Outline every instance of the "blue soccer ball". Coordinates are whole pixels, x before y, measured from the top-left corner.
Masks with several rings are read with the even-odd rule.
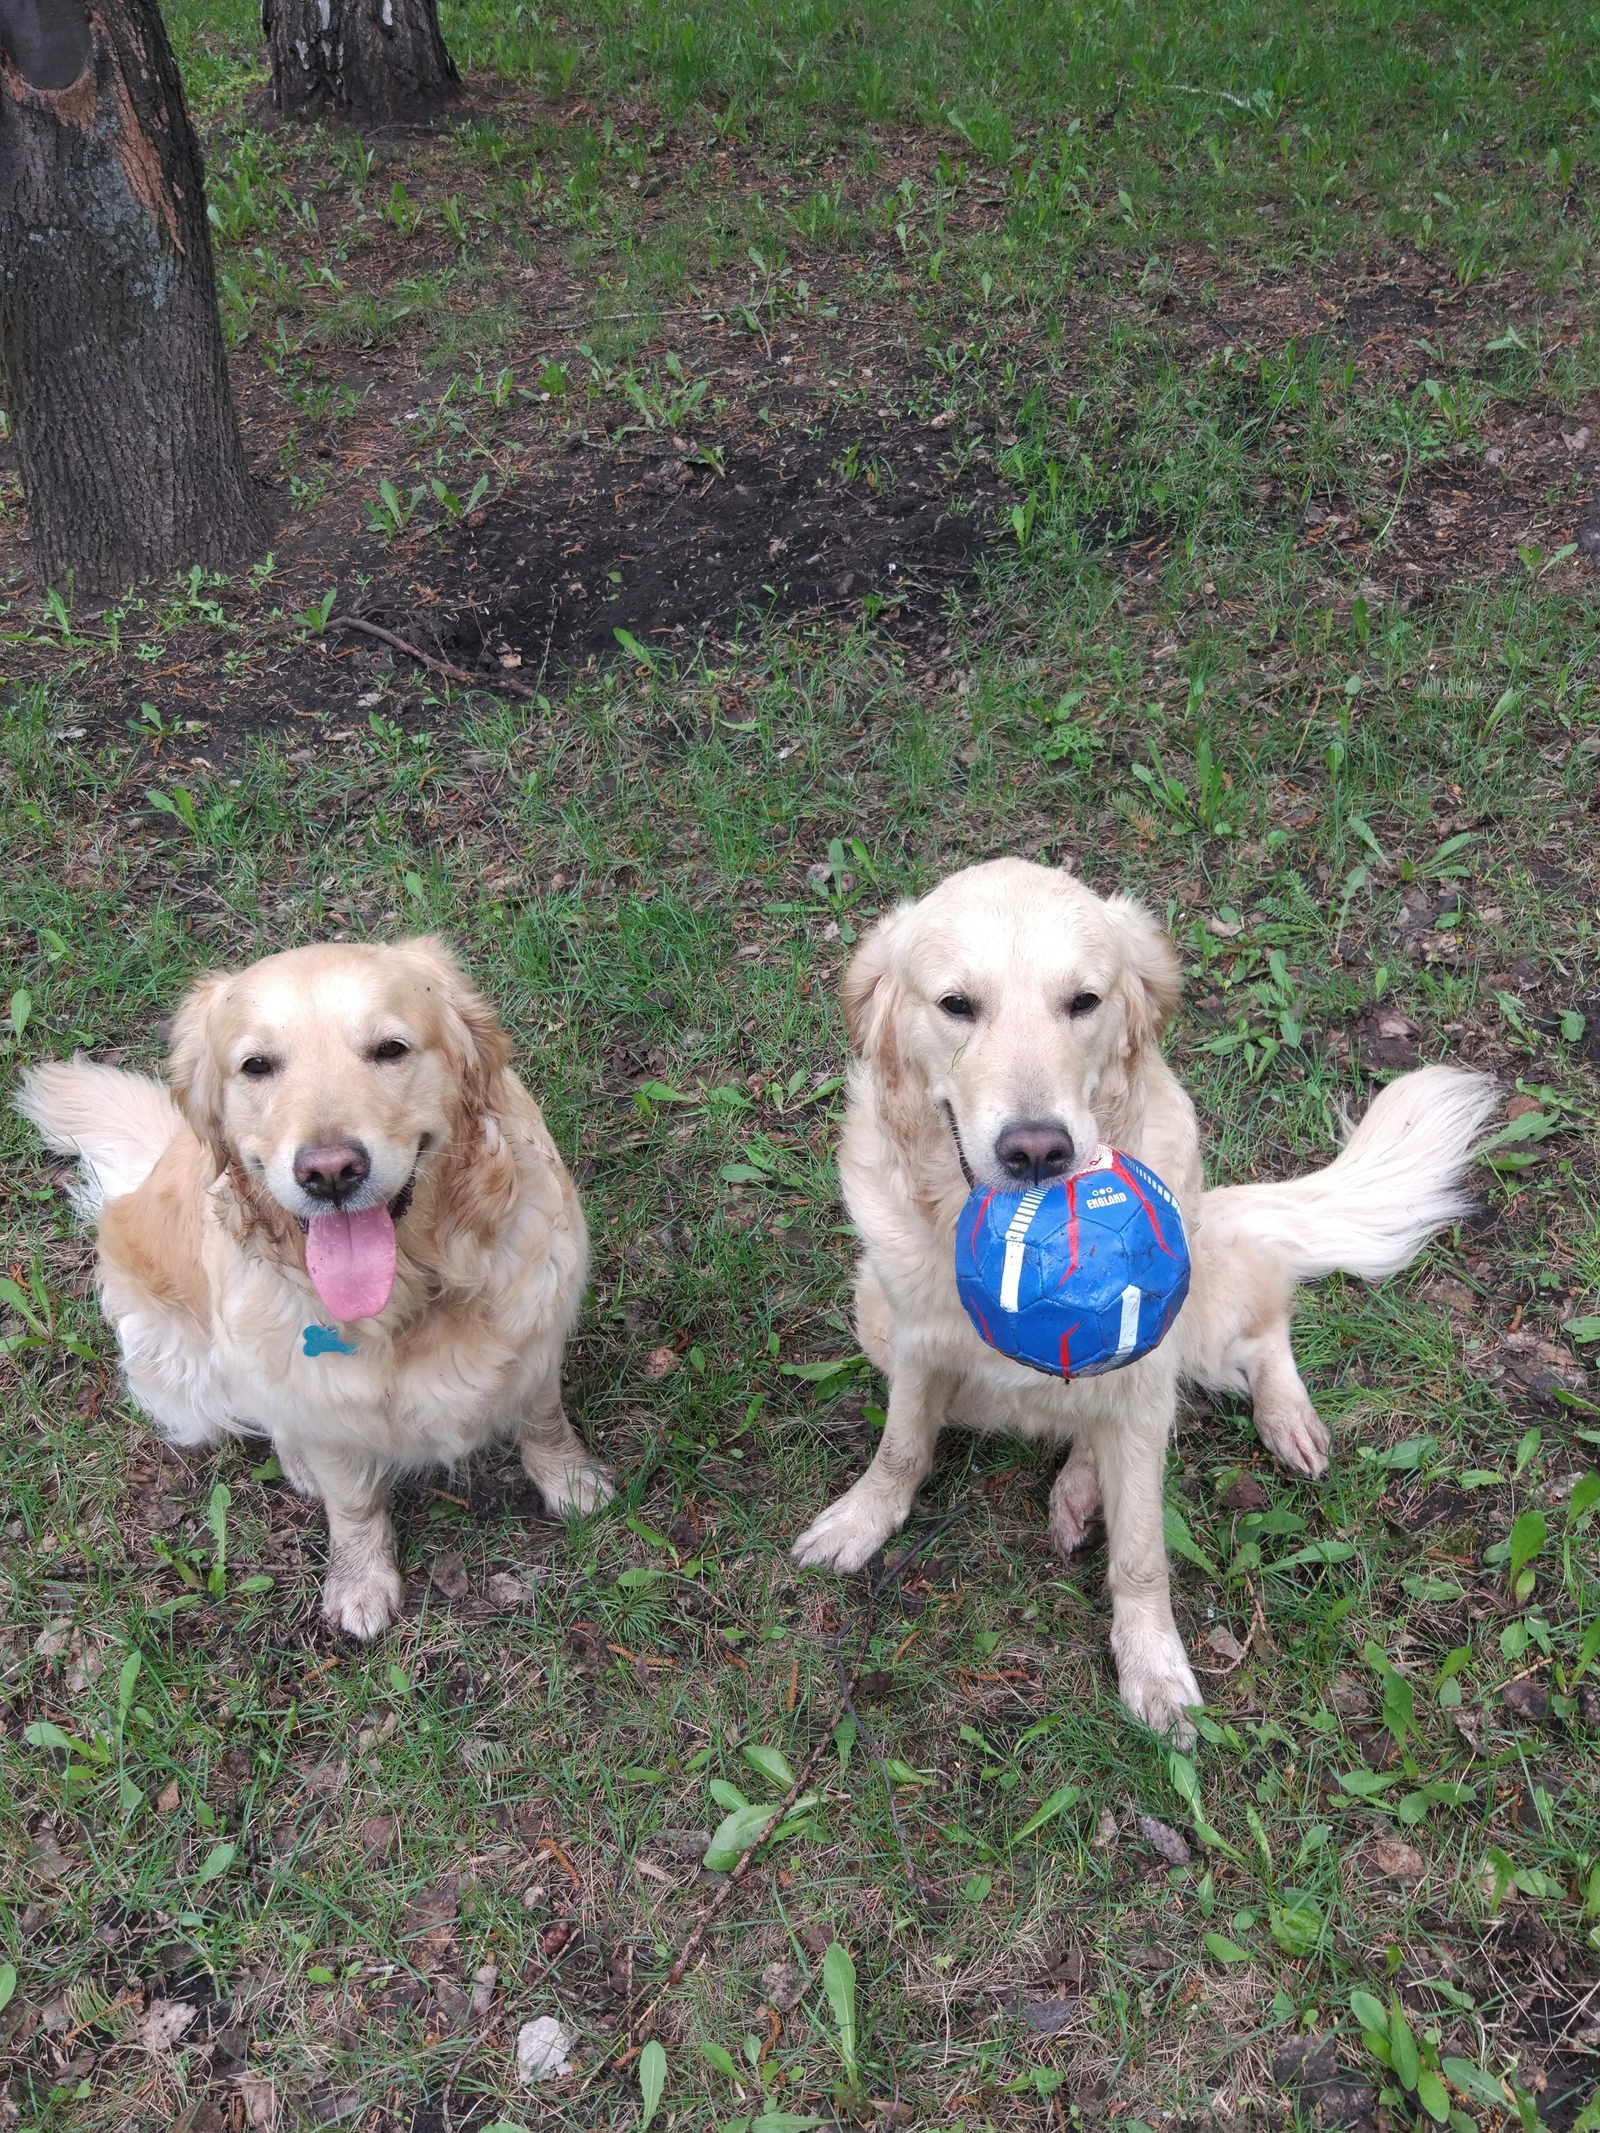
[[[1168,1333],[1189,1291],[1190,1257],[1180,1209],[1170,1190],[1147,1167],[1127,1154],[1103,1149],[1077,1173],[1025,1191],[974,1188],[956,1229],[956,1272],[960,1298],[977,1332],[988,1345],[1017,1361],[1065,1380],[1094,1376],[1124,1367],[1152,1351]]]

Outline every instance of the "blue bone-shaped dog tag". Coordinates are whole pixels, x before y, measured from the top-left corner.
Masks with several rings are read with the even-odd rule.
[[[305,1356],[313,1358],[327,1354],[353,1355],[358,1352],[357,1344],[347,1341],[335,1330],[319,1325],[308,1325],[303,1330],[303,1351]]]

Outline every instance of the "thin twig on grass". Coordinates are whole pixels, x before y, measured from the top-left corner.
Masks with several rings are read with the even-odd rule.
[[[703,1945],[711,1925],[783,1823],[785,1815],[806,1786],[833,1739],[835,1727],[842,1715],[852,1716],[868,1754],[883,1765],[882,1755],[854,1708],[853,1696],[861,1678],[860,1656],[865,1647],[878,1599],[897,1585],[914,1560],[973,1505],[970,1498],[924,1532],[871,1582],[864,1598],[856,1671],[849,1675],[834,1651],[841,1684],[840,1701],[758,1841],[742,1855],[724,1882],[704,1900],[665,1980],[637,2016],[627,2007],[617,2036],[622,2048],[615,2058],[605,2053],[587,2074],[577,2094],[582,2096],[607,2068],[619,2070],[638,2056],[666,1997],[679,1985]],[[900,1825],[887,1772],[883,1771],[892,1819],[913,1892],[922,1896],[927,1886],[913,1865]]]
[[[855,1684],[844,1679],[843,1669],[840,1665],[842,1706],[856,1725],[858,1736],[867,1754],[877,1765],[882,1778],[891,1821],[913,1895],[924,1899],[927,1887],[914,1864],[906,1841],[884,1755],[874,1736],[855,1708],[852,1691]]]
[[[620,2034],[626,2048],[612,2064],[620,2068],[639,2053],[663,2001],[679,1984],[699,1950],[712,1923],[764,1847],[780,1827],[785,1814],[804,1789],[826,1750],[833,1744],[831,1723],[815,1744],[789,1790],[778,1804],[766,1832],[738,1861],[726,1879],[703,1903],[664,1982],[641,2012],[627,2021]],[[607,2063],[603,2058],[588,2076],[581,2095]]]
[[[494,677],[473,673],[431,655],[382,627],[356,617],[338,616],[332,618],[328,626],[358,632],[382,642],[418,663],[431,672],[471,687],[507,693],[527,701],[537,701],[537,691],[526,684],[504,676]]]

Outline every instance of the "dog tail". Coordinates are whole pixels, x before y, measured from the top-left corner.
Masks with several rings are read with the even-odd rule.
[[[1498,1091],[1489,1076],[1437,1064],[1405,1075],[1381,1090],[1332,1164],[1298,1179],[1221,1188],[1204,1194],[1198,1228],[1208,1250],[1236,1246],[1269,1255],[1298,1283],[1340,1271],[1376,1282],[1408,1266],[1430,1234],[1470,1213],[1475,1202],[1462,1183],[1482,1127],[1498,1103]]]
[[[27,1071],[16,1099],[16,1110],[33,1123],[52,1152],[78,1158],[82,1175],[71,1196],[82,1215],[95,1219],[106,1202],[136,1189],[148,1177],[168,1145],[187,1126],[164,1083],[76,1057],[68,1062],[46,1062]]]

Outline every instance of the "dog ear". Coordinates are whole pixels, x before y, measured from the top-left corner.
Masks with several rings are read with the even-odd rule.
[[[514,1209],[521,1187],[521,1175],[502,1126],[508,1092],[502,1079],[509,1060],[509,1043],[492,1006],[472,985],[458,959],[442,941],[432,936],[412,940],[405,945],[438,1009],[440,1042],[460,1094],[461,1112],[437,1179],[439,1214],[435,1235],[446,1267],[455,1264],[459,1249],[502,1228]]]
[[[170,1026],[168,1076],[171,1092],[192,1130],[215,1154],[219,1168],[227,1162],[223,1112],[224,1077],[214,1044],[215,1018],[231,980],[225,973],[212,973],[198,980],[185,996]]]
[[[1131,1056],[1156,1043],[1175,1010],[1181,995],[1181,967],[1172,941],[1148,909],[1132,899],[1121,895],[1108,898],[1106,907],[1120,935],[1125,962],[1123,986],[1127,1024],[1127,1052]]]
[[[454,953],[436,936],[424,936],[405,943],[406,954],[420,967],[423,985],[439,1012],[440,1040],[460,1092],[467,1117],[481,1118],[499,1107],[499,1080],[509,1061],[509,1044],[492,1005],[474,988]]]
[[[886,1053],[886,1064],[893,1066],[893,1025],[902,990],[891,969],[901,913],[911,907],[904,904],[872,926],[850,962],[840,986],[840,998],[852,1049],[858,1058],[868,1062]]]

